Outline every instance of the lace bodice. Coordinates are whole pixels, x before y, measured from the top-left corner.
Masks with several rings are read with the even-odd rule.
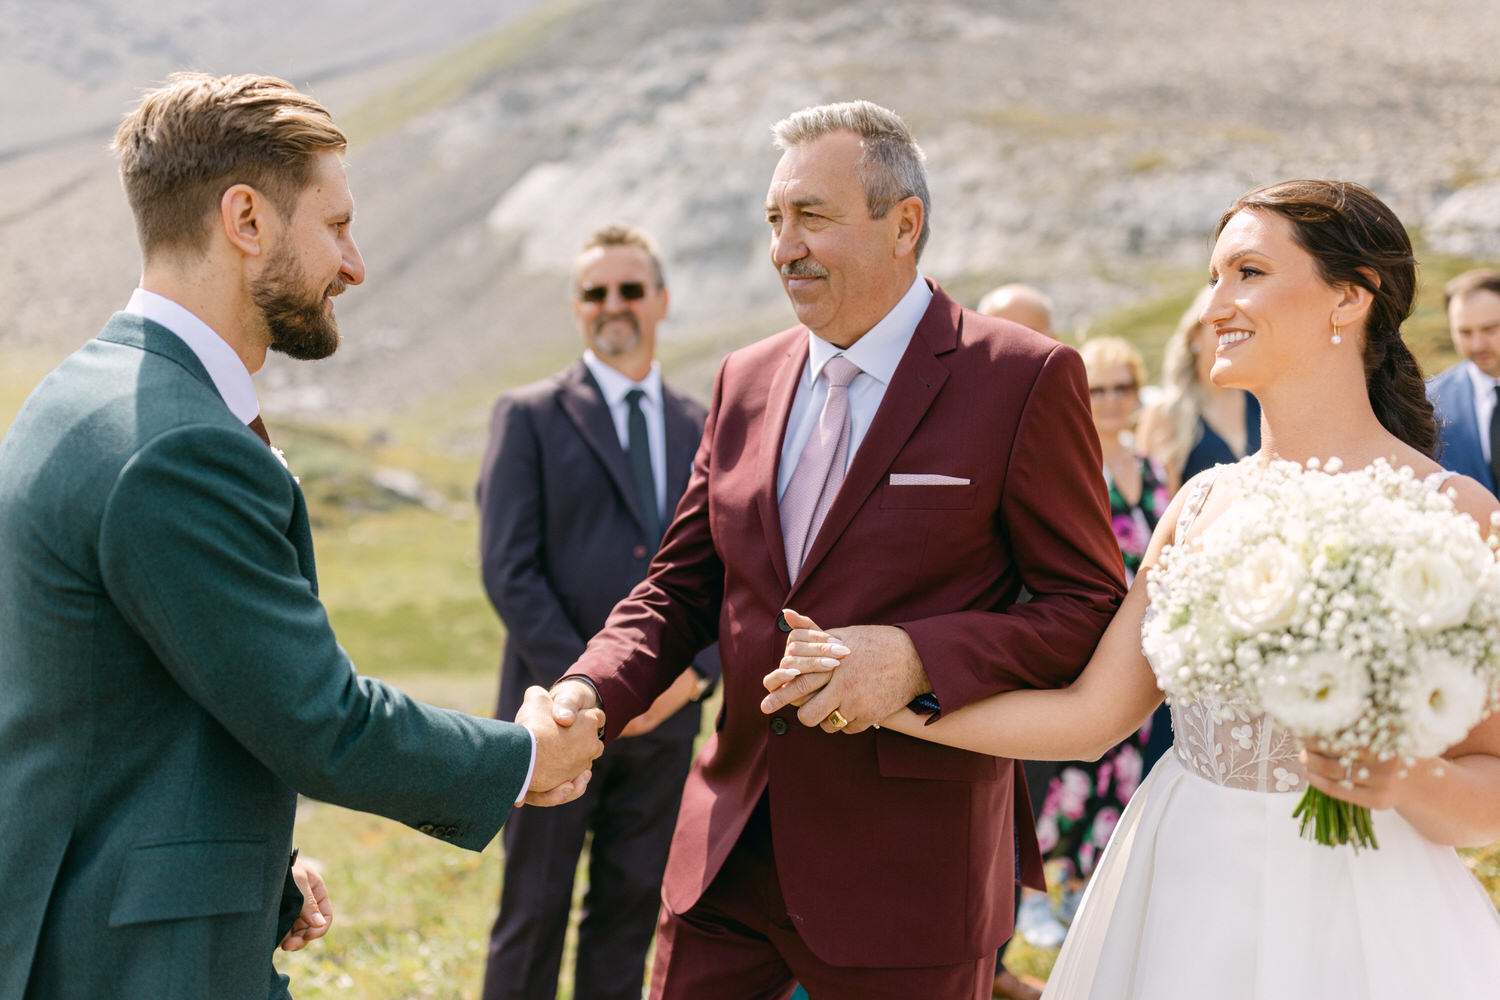
[[[1298,760],[1299,748],[1294,735],[1274,725],[1266,716],[1252,714],[1242,705],[1203,698],[1172,704],[1173,752],[1189,771],[1222,786],[1265,792],[1302,791],[1306,786],[1306,772]],[[1235,466],[1218,466],[1194,481],[1175,529],[1174,544],[1182,544],[1220,472]],[[1435,490],[1454,473],[1440,472],[1427,478],[1427,487]],[[1154,608],[1147,608],[1148,621]]]
[[[1307,777],[1299,761],[1297,740],[1288,732],[1275,726],[1264,715],[1252,715],[1245,707],[1206,698],[1174,703],[1170,708],[1174,740],[1172,750],[1184,767],[1201,777],[1222,786],[1265,792],[1302,791]],[[1174,544],[1182,544],[1193,521],[1197,517],[1219,472],[1230,466],[1219,466],[1193,483],[1176,526]],[[1148,621],[1154,608],[1147,608]]]

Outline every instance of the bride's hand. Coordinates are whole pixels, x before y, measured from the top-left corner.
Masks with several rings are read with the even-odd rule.
[[[1310,785],[1333,797],[1372,809],[1391,809],[1401,804],[1410,769],[1399,759],[1382,761],[1370,754],[1351,755],[1346,757],[1322,752],[1320,747],[1311,745],[1301,751],[1301,760],[1307,771]],[[1441,763],[1436,759],[1415,762],[1414,768],[1428,767]]]
[[[783,611],[784,620],[793,628],[788,635],[783,657],[778,666],[763,678],[763,684],[770,694],[761,702],[762,711],[768,715],[789,704],[800,705],[825,685],[842,659],[850,654],[850,649],[835,636],[821,631],[813,620],[788,609]]]

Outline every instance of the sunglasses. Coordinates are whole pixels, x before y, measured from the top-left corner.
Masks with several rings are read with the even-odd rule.
[[[1099,398],[1116,395],[1121,396],[1131,395],[1137,393],[1139,388],[1135,382],[1111,385],[1089,386],[1090,397]]]
[[[641,282],[623,282],[616,286],[604,285],[595,285],[585,286],[579,289],[578,294],[580,301],[592,304],[602,304],[606,298],[611,287],[617,287],[621,297],[628,301],[638,301],[646,296],[646,285]]]

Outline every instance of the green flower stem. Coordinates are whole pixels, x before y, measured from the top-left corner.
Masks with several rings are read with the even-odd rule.
[[[1300,835],[1327,846],[1349,844],[1357,851],[1363,847],[1378,849],[1370,809],[1328,795],[1310,786],[1292,813],[1293,817],[1300,820]]]

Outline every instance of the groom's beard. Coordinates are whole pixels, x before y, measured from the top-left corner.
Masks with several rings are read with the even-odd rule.
[[[316,360],[328,357],[337,350],[340,338],[337,321],[330,304],[330,299],[344,291],[346,283],[338,278],[319,293],[306,292],[307,279],[292,251],[284,245],[272,252],[265,274],[253,283],[250,290],[253,303],[260,309],[270,335],[270,348],[298,360]]]

